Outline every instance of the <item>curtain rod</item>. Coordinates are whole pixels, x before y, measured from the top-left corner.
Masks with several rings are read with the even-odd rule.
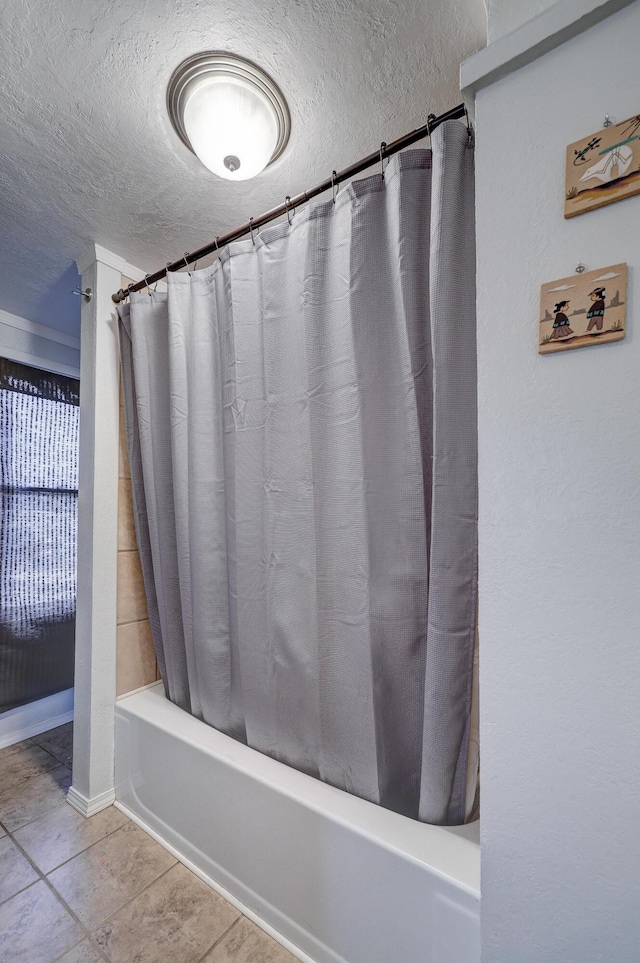
[[[425,125],[399,138],[390,144],[382,143],[379,150],[339,172],[333,172],[331,177],[310,190],[305,191],[293,198],[287,196],[284,204],[279,205],[257,218],[251,218],[243,225],[217,238],[212,242],[184,256],[152,274],[147,274],[144,279],[114,293],[111,299],[117,304],[126,299],[132,292],[137,292],[166,277],[168,272],[178,270],[196,262],[208,255],[219,250],[223,246],[244,236],[285,214],[322,193],[359,174],[378,161],[382,164],[383,160],[429,135],[440,125],[448,120],[459,119],[467,116],[466,107],[462,104],[438,116],[429,114]]]

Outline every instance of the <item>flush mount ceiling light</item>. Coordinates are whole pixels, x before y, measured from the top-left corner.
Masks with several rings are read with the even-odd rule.
[[[286,101],[276,84],[256,65],[236,55],[214,51],[197,54],[182,62],[171,76],[167,91],[167,107],[173,127],[187,147],[216,175],[233,180],[244,180],[256,176],[282,153],[288,141],[290,129],[290,117]]]

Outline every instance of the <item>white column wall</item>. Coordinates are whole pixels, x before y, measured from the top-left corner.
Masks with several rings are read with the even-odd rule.
[[[618,121],[640,112],[640,2],[634,3],[477,94],[477,155],[481,660],[482,838],[482,938],[484,963],[637,963],[640,952],[640,749],[640,614],[640,196],[564,221],[563,212],[565,145],[600,128],[606,113]],[[589,270],[627,260],[630,271],[627,338],[623,342],[547,356],[537,355],[539,284],[571,273],[580,258]]]
[[[114,801],[114,718],[116,695],[116,644],[119,396],[119,357],[116,310],[110,295],[120,289],[122,273],[137,280],[144,273],[95,244],[78,263],[83,289],[91,287],[93,300],[83,304],[81,322],[80,438],[77,610],[76,619],[75,708],[72,786],[67,801],[86,817],[109,805]]]
[[[72,784],[67,800],[85,816],[111,804],[114,798],[114,734],[116,631],[116,594],[119,386],[117,335],[114,306],[109,295],[120,287],[120,271],[98,260],[81,267],[82,288],[90,287],[94,293],[91,302],[83,304],[81,322],[81,364],[78,557],[76,632],[74,752]]]

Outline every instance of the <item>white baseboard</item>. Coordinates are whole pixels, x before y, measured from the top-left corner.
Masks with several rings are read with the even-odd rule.
[[[302,963],[315,963],[315,961],[270,925],[202,870],[152,828],[142,819],[125,805],[116,800],[115,806],[149,835],[180,862],[204,882],[272,938],[286,949],[298,960]]]
[[[34,702],[19,706],[0,715],[0,749],[4,748],[57,727],[73,720],[74,690],[71,688]]]
[[[69,805],[86,818],[90,817],[113,804],[115,800],[115,789],[110,789],[91,798],[87,798],[72,786],[68,790],[66,800]]]

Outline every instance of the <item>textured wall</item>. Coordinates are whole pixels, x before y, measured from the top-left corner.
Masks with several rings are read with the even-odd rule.
[[[638,285],[640,281],[639,196],[565,222],[563,212],[565,145],[600,128],[606,112],[619,121],[640,111],[640,67],[636,39],[640,34],[639,2],[480,93],[477,105],[480,495],[482,828],[482,907],[483,959],[488,963],[637,963],[640,943],[640,841],[637,804],[640,797],[638,599],[640,595],[640,354]],[[630,268],[629,327],[625,342],[541,357],[536,350],[539,284],[571,273],[580,258],[590,269],[628,260]]]
[[[76,0],[55,4],[55,16],[46,0],[7,0],[2,9],[0,39],[0,141],[4,161],[0,165],[0,263],[5,271],[0,288],[0,308],[40,322],[63,326],[71,316],[53,306],[79,300],[68,293],[78,280],[72,262],[94,241],[150,270],[206,242],[297,193],[425,121],[430,110],[437,113],[459,102],[458,63],[485,43],[486,27],[483,0],[236,0],[193,0],[93,3]],[[172,71],[186,57],[204,49],[230,50],[260,63],[280,84],[292,110],[292,134],[289,147],[278,161],[255,180],[233,183],[211,176],[171,129],[165,106],[166,87]]]
[[[132,492],[124,417],[122,393],[120,399],[120,443],[118,488],[117,639],[116,687],[118,696],[155,681],[159,676],[148,615],[147,606],[135,533]],[[130,283],[130,279],[122,277],[122,287]]]

